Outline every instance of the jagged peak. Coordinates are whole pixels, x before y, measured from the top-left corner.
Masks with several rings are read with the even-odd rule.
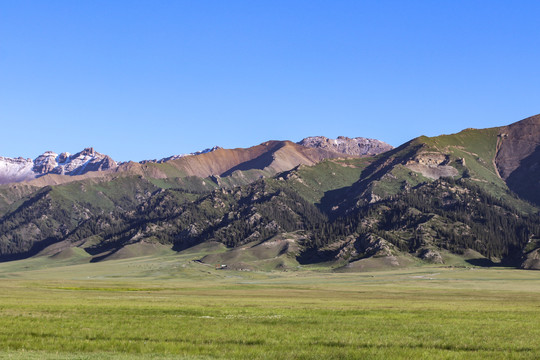
[[[84,155],[95,156],[93,155],[98,154],[100,153],[96,153],[93,147],[87,147],[77,154],[76,155]]]
[[[42,154],[40,155],[35,159],[49,157],[55,157],[59,155],[53,151],[46,151]]]

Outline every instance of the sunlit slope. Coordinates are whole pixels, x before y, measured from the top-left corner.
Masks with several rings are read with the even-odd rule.
[[[397,148],[365,161],[361,171],[357,172],[358,178],[350,186],[345,185],[337,192],[327,192],[321,201],[339,213],[348,211],[352,208],[382,199],[394,196],[422,184],[431,182],[439,178],[464,179],[481,188],[491,195],[509,202],[520,211],[535,212],[534,208],[525,202],[520,201],[510,194],[509,189],[504,179],[499,176],[496,160],[497,150],[501,148],[499,143],[500,139],[501,128],[492,128],[488,129],[468,129],[456,134],[433,137],[422,136],[404,144]],[[526,200],[533,199],[531,194],[521,191],[520,195]],[[538,177],[533,173],[528,173],[532,176],[529,180],[538,182]],[[307,198],[317,199],[314,195],[305,191]],[[318,169],[324,164],[320,164],[312,169]],[[316,188],[318,184],[311,182]]]

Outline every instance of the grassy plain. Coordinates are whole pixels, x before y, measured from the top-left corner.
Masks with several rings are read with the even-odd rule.
[[[486,269],[474,268],[416,267],[404,270],[357,273],[333,273],[306,268],[292,272],[246,272],[223,270],[192,261],[202,254],[193,251],[180,254],[165,254],[87,264],[82,256],[55,261],[45,257],[0,264],[0,358],[5,359],[297,359],[532,359],[540,357],[540,272],[495,268]]]

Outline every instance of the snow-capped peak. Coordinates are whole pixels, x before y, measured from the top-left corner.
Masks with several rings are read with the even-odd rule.
[[[28,180],[47,174],[80,175],[90,171],[100,171],[109,169],[117,166],[117,163],[108,156],[97,152],[91,147],[73,155],[64,151],[59,155],[52,151],[47,151],[33,160],[29,159],[0,157],[0,184]]]

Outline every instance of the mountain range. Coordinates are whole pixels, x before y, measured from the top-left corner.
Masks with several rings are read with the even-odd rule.
[[[270,159],[258,159],[263,153],[276,151],[284,145],[290,150],[295,146],[289,142],[270,141],[248,149],[240,149],[226,150],[217,146],[188,154],[174,155],[158,160],[144,160],[139,162],[140,166],[133,162],[116,162],[111,157],[97,152],[91,147],[72,155],[66,151],[59,155],[51,151],[47,151],[35,159],[14,158],[0,157],[0,184],[5,184],[30,180],[53,174],[74,176],[86,174],[90,172],[119,172],[136,169],[144,171],[150,167],[145,164],[155,164],[170,163],[179,170],[195,176],[201,176],[218,175],[246,161],[259,162],[242,166],[247,169],[251,167],[264,167],[264,162]],[[300,153],[290,154],[290,160],[287,155],[282,155],[283,161],[298,161],[298,164],[314,164],[326,156],[335,158],[336,154],[327,153],[323,150],[348,155],[375,155],[393,148],[389,145],[376,139],[338,137],[338,139],[330,139],[320,136],[306,138],[296,144],[302,145],[291,151]],[[211,153],[217,151],[213,156],[192,158],[193,156]],[[288,165],[278,165],[277,168],[288,169]],[[322,151],[307,150],[302,148],[314,148]],[[68,182],[73,179],[65,178],[60,182]],[[52,184],[56,184],[58,180],[52,178]],[[40,184],[48,183],[45,178]],[[183,158],[188,158],[180,161],[172,162]],[[164,173],[157,176],[166,176]],[[88,176],[96,176],[95,173]]]
[[[214,250],[199,261],[211,264],[222,263],[233,269],[293,269],[311,264],[324,264],[338,271],[358,271],[377,268],[400,267],[433,263],[460,264],[517,266],[528,269],[540,269],[540,166],[540,116],[534,116],[506,126],[484,129],[468,129],[456,134],[433,137],[420,136],[396,148],[375,139],[309,137],[297,143],[289,141],[269,141],[249,148],[227,149],[216,147],[192,154],[173,156],[159,160],[119,163],[89,148],[75,154],[47,152],[35,159],[0,158],[0,216],[0,259],[11,260],[33,256],[80,257],[80,261],[96,261],[133,256],[166,248],[180,251],[204,244]]]

